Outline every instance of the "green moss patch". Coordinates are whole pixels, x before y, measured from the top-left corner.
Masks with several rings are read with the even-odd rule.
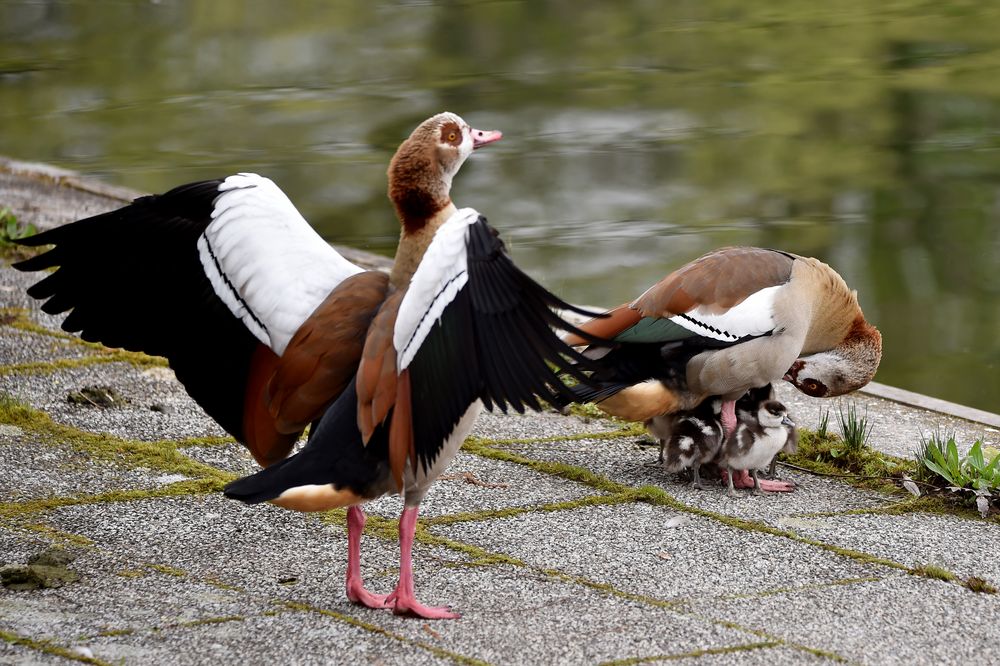
[[[329,617],[372,633],[396,640],[409,645],[423,649],[437,656],[448,659],[469,666],[489,666],[489,662],[469,657],[443,649],[425,642],[416,640],[390,631],[379,626],[342,613],[320,608],[297,602],[283,602],[282,604],[285,608],[296,611],[315,613]]]
[[[224,483],[213,479],[202,479],[175,483],[157,489],[149,490],[115,491],[94,495],[48,498],[18,502],[0,503],[0,518],[13,519],[54,510],[62,507],[71,506],[125,502],[185,495],[204,494],[221,491]]]
[[[19,645],[34,650],[79,662],[101,666],[109,666],[108,662],[82,655],[72,650],[56,644],[50,641],[25,637],[0,629],[0,639],[12,645]]]
[[[79,575],[64,566],[59,566],[40,564],[29,564],[27,565],[9,565],[0,567],[0,581],[4,587],[13,590],[28,590],[57,588],[78,581]]]
[[[795,467],[811,473],[838,478],[853,486],[896,495],[903,494],[902,485],[904,477],[910,480],[916,479],[924,495],[893,506],[857,511],[873,513],[903,513],[920,511],[930,513],[955,515],[969,519],[982,519],[975,507],[975,498],[968,494],[952,494],[938,484],[923,483],[918,480],[928,477],[920,461],[892,456],[876,451],[866,445],[848,446],[836,435],[829,433],[822,435],[806,430],[800,430],[799,450],[796,454],[789,456],[782,454],[782,459]],[[987,519],[1000,523],[1000,517],[993,515]]]
[[[755,650],[781,646],[782,642],[774,641],[768,641],[743,645],[701,649],[688,652],[668,655],[654,655],[601,662],[600,666],[633,666],[641,664],[688,659],[693,659],[706,656],[749,652]]]
[[[94,457],[137,468],[147,468],[215,482],[218,488],[237,477],[211,466],[195,461],[179,452],[171,442],[147,442],[120,439],[107,434],[90,433],[68,426],[56,423],[45,413],[20,403],[8,396],[0,395],[0,421],[33,432],[42,444],[65,445]]]

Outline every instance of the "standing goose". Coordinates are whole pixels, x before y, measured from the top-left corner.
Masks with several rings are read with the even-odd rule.
[[[348,505],[347,596],[356,603],[429,618],[457,617],[447,609],[424,606],[414,598],[411,553],[419,501],[456,452],[482,407],[540,408],[536,395],[560,405],[573,397],[548,365],[587,362],[555,336],[550,326],[578,333],[551,310],[569,307],[514,266],[493,228],[474,209],[457,210],[450,197],[451,180],[474,149],[500,139],[500,132],[475,130],[456,114],[441,113],[421,123],[398,149],[388,169],[389,194],[403,228],[392,274],[365,271],[345,260],[312,230],[283,193],[268,179],[249,174],[181,186],[163,195],[140,198],[123,208],[27,238],[25,245],[55,244],[55,248],[15,266],[23,271],[60,267],[28,290],[50,314],[71,310],[62,327],[89,340],[166,357],[190,395],[267,469],[227,485],[226,495],[253,503],[269,500],[288,508],[310,512]],[[366,518],[359,504],[389,492],[402,492],[405,505],[400,521],[400,577],[392,595],[374,595],[365,590],[360,573],[360,539]],[[285,458],[308,424],[314,425],[301,453]],[[100,292],[93,285],[115,285]]]
[[[748,422],[752,419],[756,419],[759,409],[764,402],[776,399],[775,392],[772,383],[765,386],[751,389],[736,402],[736,410],[737,418],[740,423]],[[798,449],[798,431],[794,424],[786,424],[787,438],[779,453],[794,454]],[[765,474],[767,480],[776,478],[777,453],[772,459]]]
[[[646,424],[649,431],[660,439],[661,447],[660,461],[665,471],[678,472],[689,467],[692,471],[691,487],[702,490],[700,472],[701,466],[714,460],[718,453],[723,440],[723,431],[720,419],[721,401],[709,398],[692,411],[654,417]]]
[[[758,475],[758,470],[768,464],[786,444],[790,431],[794,429],[794,424],[788,416],[786,406],[775,400],[767,400],[761,403],[755,415],[743,413],[739,416],[737,427],[731,436],[727,437],[719,452],[718,461],[721,467],[727,470],[729,495],[735,497],[734,482],[735,470],[749,471],[753,481],[755,494],[762,492],[762,485]]]
[[[613,341],[611,345],[590,346],[586,355],[598,359],[603,369],[592,377],[600,386],[583,385],[576,390],[579,399],[596,401],[605,412],[625,419],[645,422],[657,416],[693,409],[709,396],[722,396],[722,420],[728,435],[736,426],[735,401],[748,390],[783,378],[811,397],[833,397],[867,385],[877,370],[881,356],[881,334],[865,318],[855,294],[832,268],[818,260],[776,250],[748,247],[731,247],[713,251],[669,274],[635,300],[581,326],[586,333]],[[572,333],[565,340],[578,347],[589,341]]]

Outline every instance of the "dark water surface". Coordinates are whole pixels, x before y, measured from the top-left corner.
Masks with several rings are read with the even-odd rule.
[[[715,247],[733,243],[771,246],[825,259],[859,290],[866,315],[884,332],[885,354],[878,381],[1000,412],[1000,4],[983,2],[739,0],[620,3],[499,1],[425,2],[120,2],[4,0],[0,3],[0,154],[59,165],[147,191],[244,170],[272,176],[326,238],[391,255],[399,232],[385,196],[385,167],[395,147],[420,120],[441,110],[454,110],[476,127],[503,129],[505,139],[473,156],[455,182],[455,202],[479,208],[502,231],[518,263],[573,301],[610,306],[631,299],[674,267]]]

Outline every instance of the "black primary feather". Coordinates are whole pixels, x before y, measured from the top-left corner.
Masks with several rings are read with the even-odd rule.
[[[221,179],[185,184],[166,193],[138,198],[130,205],[19,240],[25,246],[55,245],[48,251],[13,265],[22,272],[59,268],[28,289],[29,296],[46,301],[41,308],[50,315],[71,311],[62,324],[64,331],[79,332],[84,340],[165,357],[192,398],[231,435],[242,440],[242,410],[250,356],[259,342],[216,295],[201,265],[196,242],[210,222]]]

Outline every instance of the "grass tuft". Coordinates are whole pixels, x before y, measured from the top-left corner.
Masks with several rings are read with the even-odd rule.
[[[830,416],[830,410],[826,409],[821,414],[816,433],[819,438],[826,438],[828,433],[828,428]]]
[[[912,575],[949,582],[955,582],[959,578],[953,573],[940,567],[933,565],[919,565],[910,569],[909,572]]]
[[[996,594],[998,589],[984,579],[976,576],[971,576],[966,580],[965,585],[971,591],[979,593],[992,594]]]
[[[838,408],[838,417],[844,444],[848,452],[857,452],[867,447],[867,443],[874,425],[869,419],[866,408],[864,416],[859,416],[856,405],[853,401],[847,407],[846,413],[842,408]]]

